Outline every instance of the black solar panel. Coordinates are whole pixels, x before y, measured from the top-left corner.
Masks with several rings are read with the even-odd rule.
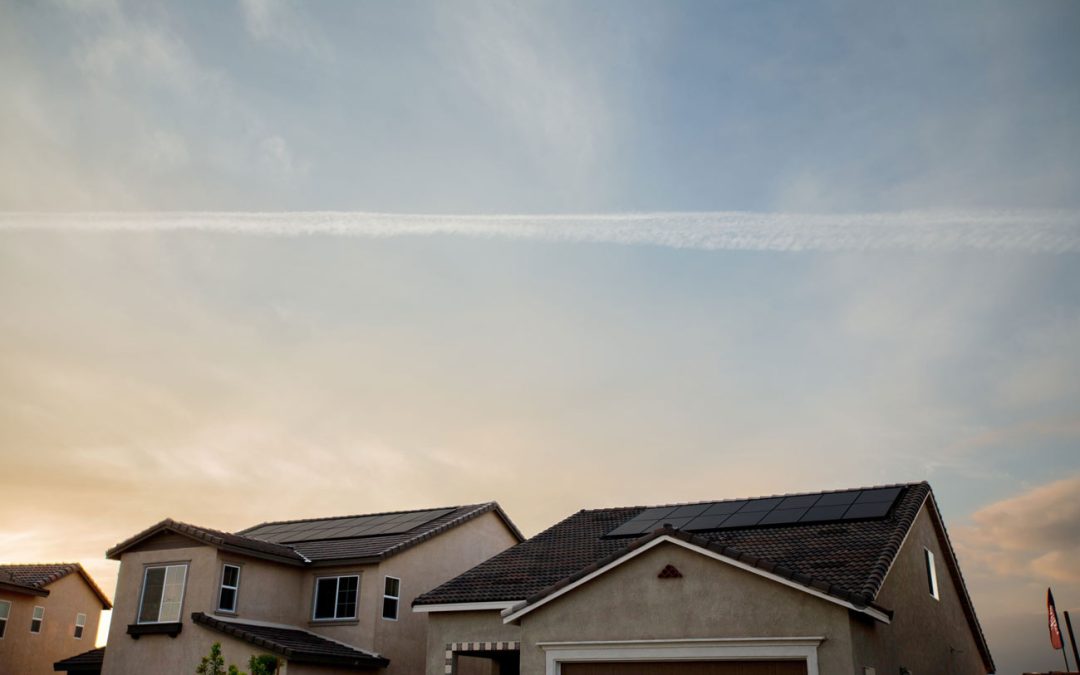
[[[419,526],[450,513],[454,509],[437,509],[433,510],[406,513],[304,521],[300,522],[272,524],[247,531],[244,535],[276,543],[284,543],[330,539],[335,539],[405,533]]]
[[[902,488],[876,488],[868,490],[853,490],[842,492],[815,494],[648,508],[610,532],[605,536],[614,537],[642,535],[664,526],[694,532],[757,526],[814,523],[885,518],[902,492]]]

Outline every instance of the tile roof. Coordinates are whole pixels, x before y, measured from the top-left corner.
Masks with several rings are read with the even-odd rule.
[[[0,564],[0,583],[16,591],[22,590],[37,595],[47,596],[49,593],[46,587],[72,573],[78,573],[102,603],[103,609],[112,609],[110,600],[79,563],[30,563],[28,564]]]
[[[885,519],[828,523],[760,526],[695,533],[694,539],[730,549],[733,553],[762,559],[800,576],[829,586],[864,605],[874,600],[890,564],[930,489],[926,482],[894,486],[905,488],[891,514]],[[633,540],[603,536],[644,510],[645,506],[582,510],[539,534],[417,598],[415,605],[526,600],[597,562],[625,552]]]
[[[297,627],[249,623],[240,621],[219,619],[197,611],[191,617],[194,623],[239,639],[286,658],[292,664],[318,664],[358,670],[387,667],[389,660],[376,654],[320,636]]]
[[[524,538],[496,501],[487,503],[450,507],[453,511],[404,533],[292,542],[288,545],[313,563],[358,559],[385,559],[488,512],[496,512],[521,542]],[[258,525],[239,531],[243,534],[271,525],[306,521],[278,521]],[[340,519],[363,517],[359,516],[341,516]],[[311,521],[328,519],[306,519]],[[390,515],[386,514],[364,514],[369,515]]]
[[[72,673],[100,673],[104,661],[105,647],[100,647],[59,661],[54,664],[54,671],[58,671]]]
[[[172,520],[167,518],[142,531],[109,549],[106,553],[107,558],[118,560],[124,551],[151,537],[164,532],[175,532],[216,547],[234,550],[258,557],[270,558],[278,561],[300,565],[306,562],[303,556],[290,547],[243,536]]]
[[[374,561],[388,558],[462,524],[489,512],[495,512],[521,542],[525,539],[510,519],[496,502],[452,507],[449,513],[400,534],[365,536],[279,543],[270,542],[249,533],[268,526],[286,523],[295,523],[327,519],[311,519],[296,521],[279,521],[259,524],[233,534],[167,519],[160,522],[109,549],[106,553],[107,558],[118,559],[124,551],[157,534],[167,531],[177,532],[216,547],[296,565],[327,565],[356,560]],[[340,516],[342,520],[361,516]]]

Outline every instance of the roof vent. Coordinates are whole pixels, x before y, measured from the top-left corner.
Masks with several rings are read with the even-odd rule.
[[[683,578],[683,574],[676,568],[672,565],[668,564],[661,570],[657,576],[660,579],[668,579]]]

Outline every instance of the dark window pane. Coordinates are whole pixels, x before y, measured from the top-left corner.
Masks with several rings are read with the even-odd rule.
[[[151,568],[146,571],[145,581],[143,590],[141,607],[138,620],[141,623],[158,621],[162,594],[164,588],[166,568]]]
[[[235,587],[238,585],[239,575],[239,568],[231,565],[227,565],[224,567],[223,580],[223,585]]]
[[[335,601],[337,593],[337,578],[325,578],[317,580],[315,607],[315,619],[330,619],[335,617]]]
[[[385,595],[396,597],[399,597],[400,580],[388,576],[385,581]]]
[[[236,610],[236,590],[231,588],[226,588],[222,587],[221,592],[218,609],[231,612]]]
[[[32,619],[31,628],[31,633],[39,633],[41,629],[42,621],[39,619]]]
[[[384,598],[382,617],[388,619],[397,619],[398,607],[398,600],[395,598]]]
[[[74,636],[76,639],[80,639],[82,637],[84,628],[83,626],[75,625]]]
[[[356,614],[356,608],[358,581],[357,577],[343,577],[339,579],[337,598],[337,607],[336,618],[353,618]]]
[[[2,619],[4,620],[0,620],[0,637],[1,639],[4,635],[6,631],[7,619]]]

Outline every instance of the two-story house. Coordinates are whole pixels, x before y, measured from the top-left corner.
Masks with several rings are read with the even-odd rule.
[[[869,675],[984,674],[995,668],[929,484],[910,484],[696,503],[583,510],[420,597],[414,602],[414,611],[429,615],[428,675],[460,675],[482,664],[504,675],[810,675],[820,673]]]
[[[215,641],[221,643],[224,659],[245,671],[250,655],[271,654],[279,656],[283,674],[318,675],[376,669],[399,675],[419,675],[424,671],[427,617],[407,611],[414,598],[524,539],[496,502],[475,505],[262,524],[231,534],[166,519],[108,550],[107,557],[121,562],[113,612],[102,673],[110,675],[153,673],[192,673]]]
[[[0,674],[43,675],[54,672],[53,663],[58,660],[94,648],[101,611],[112,607],[110,601],[79,563],[49,563],[45,564],[0,564]]]

